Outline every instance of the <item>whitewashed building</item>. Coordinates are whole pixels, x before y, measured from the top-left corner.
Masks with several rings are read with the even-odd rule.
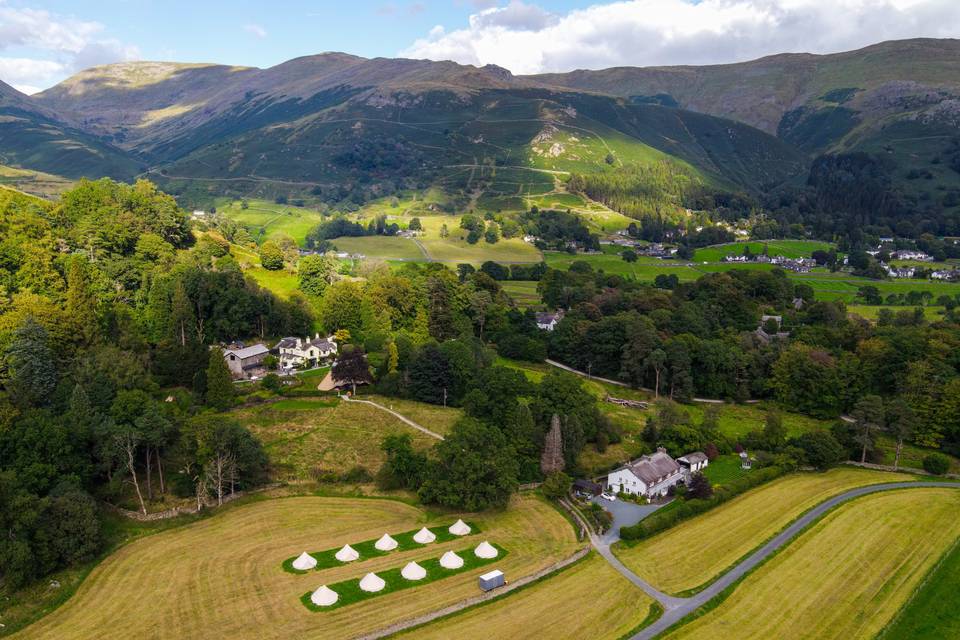
[[[269,349],[264,345],[260,343],[245,347],[228,347],[223,350],[224,358],[233,378],[238,379],[246,379],[264,372],[263,360],[269,353]]]
[[[615,493],[625,493],[652,498],[666,496],[670,488],[685,480],[682,466],[666,453],[665,449],[659,447],[655,453],[646,455],[615,470],[608,475],[607,484],[609,490]]]
[[[558,310],[555,312],[537,312],[535,316],[538,329],[549,331],[553,331],[558,323],[563,319],[564,315],[563,310]]]
[[[705,453],[697,451],[692,453],[687,454],[677,459],[678,464],[681,466],[685,477],[685,481],[689,481],[690,477],[694,474],[700,472],[709,465],[709,460]]]
[[[287,337],[283,338],[277,345],[281,367],[287,369],[308,366],[314,366],[320,362],[334,357],[337,353],[337,346],[332,336],[321,338],[317,333],[314,339],[307,338]]]

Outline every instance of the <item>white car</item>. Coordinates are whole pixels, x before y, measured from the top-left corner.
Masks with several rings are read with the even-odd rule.
[[[603,492],[600,497],[603,499],[610,501],[615,501],[616,497],[612,494],[607,492]]]

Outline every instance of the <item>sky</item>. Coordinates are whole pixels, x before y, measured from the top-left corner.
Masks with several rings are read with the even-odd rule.
[[[363,56],[447,59],[466,64],[495,64],[522,74],[629,65],[708,64],[742,61],[781,52],[827,53],[850,50],[885,40],[919,37],[960,37],[960,0],[339,0],[252,1],[248,0],[52,0],[42,1],[0,0],[0,79],[29,94],[42,90],[85,68],[118,61],[157,60],[268,67],[298,56],[337,50]]]

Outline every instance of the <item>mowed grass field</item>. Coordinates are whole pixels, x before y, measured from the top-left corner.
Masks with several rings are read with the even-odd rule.
[[[879,640],[936,640],[960,637],[960,544],[954,543],[953,547],[925,579],[921,587],[917,589],[908,603],[878,637]]]
[[[459,227],[461,216],[450,216],[435,215],[420,217],[425,232],[418,240],[426,250],[432,260],[453,264],[460,263],[471,263],[477,265],[489,260],[504,263],[516,262],[521,263],[542,261],[542,256],[539,250],[531,244],[524,242],[521,238],[501,239],[495,244],[488,243],[482,238],[475,244],[468,244],[465,239],[467,232]],[[441,227],[446,224],[449,234],[447,238],[440,238]]]
[[[867,496],[839,506],[742,582],[725,601],[715,609],[667,636],[671,639],[775,638],[782,640],[808,638],[827,639],[872,639],[904,604],[929,571],[960,534],[960,492],[953,489],[912,489]],[[938,633],[937,638],[956,637]]]
[[[266,451],[280,479],[291,481],[312,480],[318,471],[344,473],[360,465],[373,475],[382,465],[385,457],[379,446],[385,436],[397,434],[410,434],[416,448],[423,449],[433,446],[436,440],[412,428],[386,412],[366,404],[338,402],[333,406],[324,406],[330,398],[316,399],[298,399],[296,404],[279,405],[265,404],[233,411],[231,415],[252,431],[263,443]],[[441,433],[447,431],[459,414],[457,410],[449,410],[442,419],[427,420],[424,415],[416,414],[408,416],[416,422],[418,416],[431,424],[428,428]],[[398,405],[401,401],[393,401],[397,411],[402,413]],[[307,409],[311,403],[316,407]]]
[[[537,289],[538,282],[532,281],[503,281],[499,283],[503,289],[519,307],[524,308],[531,306],[536,306],[541,304],[541,299]]]
[[[510,551],[497,565],[511,580],[533,573],[569,556],[580,546],[568,521],[544,501],[533,496],[516,496],[507,510],[493,513],[428,515],[421,509],[393,500],[298,497],[271,499],[231,508],[198,523],[138,540],[125,546],[101,562],[66,604],[13,637],[22,640],[43,638],[124,639],[144,636],[156,640],[188,638],[278,639],[295,638],[335,640],[355,637],[479,594],[476,576],[488,569],[482,568],[328,612],[310,612],[298,600],[303,593],[335,582],[429,558],[465,544],[460,539],[304,575],[291,575],[279,566],[284,559],[308,549],[329,548],[424,526],[447,525],[459,517],[477,523],[483,531],[476,542],[486,538]]]
[[[708,512],[632,546],[616,545],[615,551],[620,560],[632,570],[665,592],[678,593],[705,585],[806,511],[828,498],[855,487],[891,481],[913,480],[916,476],[847,468],[839,468],[823,473],[798,473],[787,476],[748,492]]]
[[[464,416],[464,411],[459,408],[447,407],[411,400],[362,393],[356,397],[361,400],[370,400],[392,409],[419,424],[439,434],[445,435],[449,433],[455,423]]]
[[[614,569],[598,555],[593,555],[554,576],[507,597],[397,636],[404,639],[445,640],[452,637],[461,640],[489,640],[493,638],[571,640],[590,638],[595,640],[616,639],[625,635],[643,622],[653,601]]]
[[[384,236],[364,236],[360,237],[344,237],[338,238],[332,242],[339,251],[344,251],[355,254],[362,254],[368,258],[413,261],[422,261],[426,259],[423,253],[414,240],[407,238]]]

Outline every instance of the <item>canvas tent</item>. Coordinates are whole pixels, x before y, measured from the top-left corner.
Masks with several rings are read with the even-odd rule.
[[[323,585],[311,594],[311,602],[316,605],[324,607],[332,605],[337,602],[339,597],[336,592]]]
[[[359,557],[359,553],[348,545],[346,545],[335,554],[336,559],[341,562],[351,562],[357,560]]]
[[[317,560],[307,553],[303,552],[292,563],[294,569],[301,571],[306,571],[315,568],[317,564]]]
[[[464,560],[453,551],[448,551],[440,558],[440,564],[443,568],[450,569],[456,569],[461,568],[464,564]]]
[[[375,549],[382,551],[390,551],[396,549],[398,545],[397,541],[390,536],[391,535],[385,533],[375,544]]]
[[[414,541],[420,544],[426,544],[434,542],[436,539],[436,535],[426,528],[424,527],[414,535]]]
[[[367,592],[378,592],[385,588],[386,584],[385,581],[374,573],[368,573],[359,582],[360,589]]]
[[[423,579],[426,575],[426,570],[421,566],[415,562],[409,562],[402,570],[400,575],[407,580],[414,581]]]
[[[458,519],[456,523],[455,523],[449,527],[449,532],[454,535],[461,536],[467,535],[471,532],[471,528],[461,519]]]
[[[487,559],[495,558],[498,554],[498,550],[487,541],[485,541],[476,547],[474,553],[478,558]]]

